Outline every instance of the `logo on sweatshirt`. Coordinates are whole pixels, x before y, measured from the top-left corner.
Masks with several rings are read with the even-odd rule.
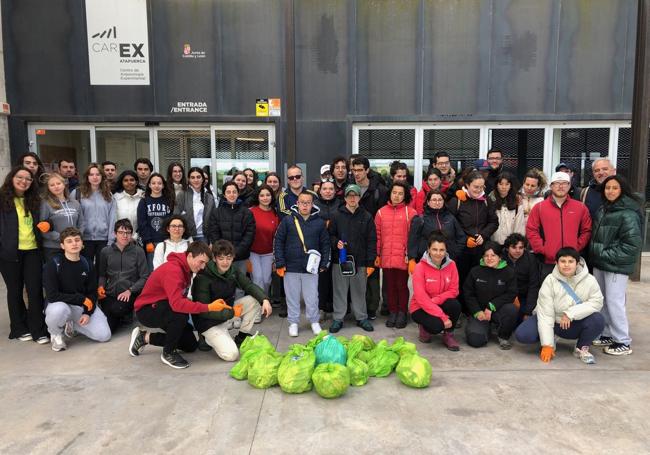
[[[497,281],[497,285],[500,286],[502,286],[506,284],[505,282],[499,279]]]
[[[488,283],[487,281],[480,278],[477,278],[476,281],[478,283]]]
[[[81,276],[85,277],[86,275],[87,277],[87,274],[84,270],[81,274]]]

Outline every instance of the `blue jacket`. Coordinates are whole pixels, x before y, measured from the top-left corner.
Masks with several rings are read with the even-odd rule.
[[[274,242],[274,252],[276,268],[286,267],[286,272],[301,273],[306,273],[307,255],[304,251],[294,220],[298,220],[300,226],[303,233],[306,250],[314,249],[321,253],[320,269],[329,267],[330,257],[330,239],[324,222],[319,215],[319,209],[314,206],[310,217],[306,220],[298,213],[297,208],[293,207],[290,215],[283,218],[276,232]]]

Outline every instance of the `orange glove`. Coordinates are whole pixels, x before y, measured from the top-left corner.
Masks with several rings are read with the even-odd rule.
[[[247,273],[251,274],[253,270],[252,262],[249,260],[247,260],[246,263],[246,269]]]
[[[408,271],[409,275],[412,275],[414,272],[416,266],[416,262],[414,259],[410,259],[408,263]]]
[[[94,306],[93,302],[88,298],[85,298],[83,305],[88,311],[92,311],[92,310]]]
[[[468,237],[466,243],[467,247],[472,248],[476,248],[478,245],[474,237]]]
[[[153,253],[155,248],[153,243],[147,243],[145,248],[147,253]]]
[[[458,200],[463,202],[467,200],[467,193],[463,190],[462,189],[456,191],[455,196],[456,196]]]
[[[243,304],[238,304],[233,306],[234,316],[237,317],[241,317],[241,315],[243,311]]]
[[[216,299],[208,305],[208,310],[211,311],[221,311],[225,309],[233,309],[222,299]]]
[[[551,346],[545,345],[541,347],[540,358],[543,362],[547,363],[551,361],[551,360],[555,355],[555,349]]]
[[[375,268],[371,267],[367,267],[366,269],[367,277],[369,277],[375,270]]]
[[[376,256],[376,258],[374,262],[375,267],[377,268],[381,267],[381,258],[380,256]]]
[[[520,309],[521,305],[521,303],[518,297],[519,296],[516,296],[513,303],[516,308],[519,309]]]
[[[104,287],[103,286],[99,286],[97,290],[98,299],[101,300],[105,299],[106,297],[106,292]]]
[[[51,228],[51,224],[47,221],[41,221],[35,226],[42,232],[40,233],[45,233],[49,232]]]
[[[279,277],[283,278],[285,274],[286,270],[286,267],[281,267],[276,269],[276,273]]]

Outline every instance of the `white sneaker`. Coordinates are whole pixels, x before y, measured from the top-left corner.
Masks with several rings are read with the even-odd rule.
[[[595,357],[589,352],[589,348],[588,346],[584,346],[581,348],[577,348],[577,346],[574,350],[574,355],[582,361],[583,363],[588,364],[595,364],[596,362]]]
[[[317,322],[311,324],[311,328],[314,335],[318,335],[321,331],[322,329],[319,323]]]
[[[59,334],[57,335],[53,335],[51,336],[52,350],[56,352],[58,352],[66,349],[67,347],[63,337],[63,334]]]
[[[30,333],[26,333],[18,337],[18,340],[23,342],[32,341],[33,339],[32,335]]]
[[[297,337],[298,335],[298,324],[296,323],[291,323],[289,326],[288,330],[289,332],[289,336],[293,337]]]
[[[64,335],[69,338],[73,338],[75,335],[74,324],[72,320],[68,320],[65,324],[64,329]]]

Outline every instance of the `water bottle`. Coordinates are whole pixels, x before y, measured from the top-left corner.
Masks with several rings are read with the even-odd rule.
[[[346,262],[347,262],[347,250],[345,242],[343,248],[339,250],[339,263],[342,264]]]

